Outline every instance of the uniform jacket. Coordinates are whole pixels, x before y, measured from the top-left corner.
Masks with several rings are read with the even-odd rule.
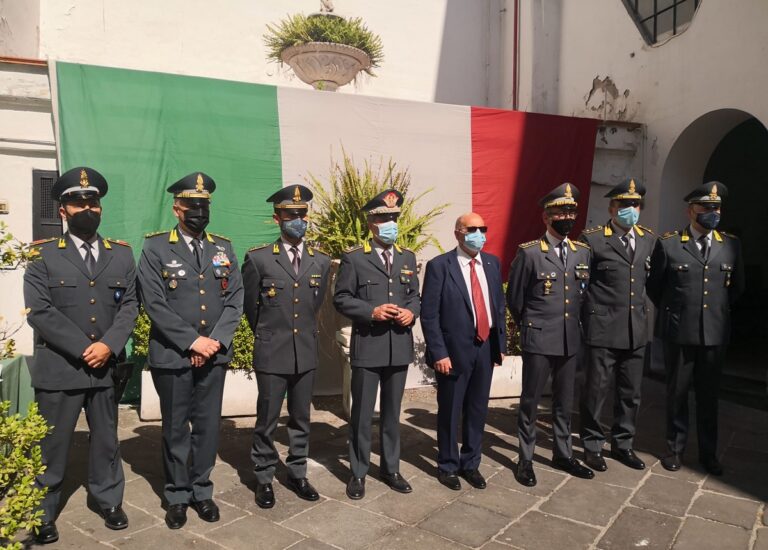
[[[648,341],[646,281],[651,267],[650,258],[657,238],[648,228],[634,225],[634,253],[632,261],[620,238],[621,234],[616,232],[609,220],[605,225],[585,230],[579,238],[591,248],[590,281],[582,314],[585,342],[592,346],[627,350],[644,346]]]
[[[139,294],[143,305],[152,323],[149,345],[149,365],[154,368],[173,369],[190,367],[190,346],[200,335],[220,341],[223,346],[212,359],[215,365],[227,364],[232,358],[232,340],[242,314],[243,298],[242,280],[235,255],[228,239],[207,232],[201,237],[203,245],[202,268],[198,270],[194,256],[177,228],[170,231],[147,235],[139,264]]]
[[[385,303],[392,303],[412,311],[414,315],[414,323],[420,312],[419,285],[416,270],[416,259],[414,253],[406,249],[393,247],[391,275],[387,273],[381,260],[373,247],[372,240],[363,245],[348,250],[343,254],[334,292],[334,305],[341,314],[352,320],[351,365],[355,367],[380,367],[409,365],[414,358],[412,326],[403,327],[392,321],[382,322],[373,320],[372,315],[374,308]]]
[[[81,358],[82,354],[91,343],[99,341],[109,346],[116,359],[122,360],[125,354],[124,347],[133,330],[138,311],[135,262],[130,247],[124,242],[98,238],[99,253],[93,276],[89,275],[85,263],[68,233],[60,238],[39,242],[39,257],[28,265],[24,278],[24,294],[26,306],[29,310],[28,321],[35,331],[35,347],[30,369],[33,387],[46,390],[63,390],[113,386],[110,363],[99,369],[91,369]]]
[[[589,282],[590,251],[588,245],[578,241],[570,241],[566,269],[546,239],[543,235],[540,239],[521,244],[511,265],[506,296],[509,308],[515,322],[520,329],[522,350],[531,353],[556,356],[571,356],[579,351],[582,335],[580,321],[581,307]]]
[[[433,366],[436,361],[450,356],[453,369],[458,374],[473,363],[474,357],[476,331],[471,299],[459,262],[456,249],[433,258],[427,263],[422,294],[421,323],[427,347],[427,363]],[[492,349],[492,360],[500,365],[506,342],[505,304],[501,278],[500,264],[497,257],[486,253],[480,253],[487,281],[492,315],[491,321],[493,325],[489,339]]]
[[[688,227],[681,231],[668,233],[658,240],[651,258],[651,270],[648,282],[648,293],[657,308],[656,335],[664,340],[681,345],[699,345],[714,346],[729,344],[730,332],[731,306],[744,290],[744,272],[740,241],[734,236],[714,230],[707,262],[703,260]]]
[[[294,272],[290,259],[281,240],[279,238],[275,243],[253,248],[246,254],[243,265],[244,310],[254,334],[253,366],[256,371],[283,374],[303,373],[318,368],[318,336],[317,317],[327,289],[330,261],[329,257],[304,243],[298,275]]]

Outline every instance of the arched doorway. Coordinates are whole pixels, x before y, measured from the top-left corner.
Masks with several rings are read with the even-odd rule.
[[[691,188],[700,183],[713,180],[722,181],[729,189],[729,196],[724,203],[721,228],[740,237],[745,264],[746,290],[742,298],[734,307],[732,339],[722,385],[723,397],[752,406],[768,407],[766,396],[766,378],[768,367],[763,345],[768,337],[768,260],[762,225],[766,217],[762,200],[768,186],[768,129],[757,119],[746,112],[732,109],[723,109],[706,114],[689,125],[672,147],[662,174],[662,195],[660,227],[677,228],[685,225],[683,197]]]

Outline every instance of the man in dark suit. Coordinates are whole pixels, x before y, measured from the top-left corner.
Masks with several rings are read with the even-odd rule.
[[[679,471],[688,436],[688,392],[692,384],[695,389],[699,460],[708,473],[722,476],[722,467],[717,457],[717,424],[719,383],[727,345],[730,340],[731,306],[744,290],[744,271],[740,240],[735,236],[716,230],[720,220],[722,199],[727,196],[727,188],[720,182],[709,182],[697,188],[686,196],[689,224],[683,230],[665,234],[658,240],[651,258],[651,271],[648,283],[648,294],[658,309],[656,335],[663,340],[667,383],[667,441],[668,453],[661,461],[663,468],[672,471]]]
[[[102,213],[101,198],[107,194],[108,184],[101,174],[89,167],[77,167],[62,174],[51,189],[51,198],[60,202],[59,214],[67,221],[68,231],[60,238],[35,242],[38,256],[27,268],[24,279],[25,304],[29,310],[28,321],[35,331],[35,350],[30,365],[30,373],[40,413],[53,429],[41,442],[42,458],[47,470],[35,480],[37,485],[49,489],[42,503],[43,523],[36,536],[38,543],[53,543],[59,538],[55,523],[71,440],[81,409],[85,409],[90,435],[88,491],[100,509],[107,527],[114,530],[127,528],[128,520],[121,506],[124,489],[124,477],[117,434],[117,409],[114,394],[113,372],[118,362],[125,359],[124,347],[133,329],[138,312],[135,284],[135,265],[132,252],[125,242],[102,238],[97,232]]]
[[[521,245],[511,265],[507,291],[507,303],[516,325],[520,327],[523,362],[523,386],[518,416],[520,454],[517,470],[517,479],[522,485],[535,486],[536,480],[532,463],[536,439],[536,422],[540,397],[548,378],[552,375],[554,445],[552,465],[577,477],[591,479],[595,474],[580,463],[572,454],[570,421],[574,390],[574,382],[582,338],[580,318],[582,302],[589,283],[590,250],[587,244],[568,239],[576,220],[579,192],[575,186],[565,183],[554,189],[539,201],[543,209],[542,218],[547,230],[541,238]]]
[[[437,385],[438,480],[452,490],[461,490],[458,474],[475,488],[484,489],[487,483],[479,471],[482,449],[482,439],[487,413],[494,364],[501,365],[505,343],[505,305],[498,257],[482,252],[487,228],[482,217],[474,212],[457,218],[454,234],[458,243],[457,248],[434,258],[427,263],[422,295],[421,322],[427,348],[427,362],[435,368]],[[457,438],[461,420],[462,444],[459,450]]]
[[[584,390],[581,397],[581,437],[585,452],[585,463],[594,470],[604,471],[608,468],[601,452],[606,438],[600,420],[602,410],[612,381],[614,381],[614,416],[611,431],[611,457],[633,469],[643,470],[646,464],[632,450],[640,401],[645,352],[648,337],[645,284],[650,268],[650,258],[656,239],[652,231],[637,224],[646,187],[630,178],[608,191],[610,220],[604,225],[585,230],[580,239],[589,245],[592,252],[590,271],[591,275],[582,317],[587,347]]]
[[[281,236],[274,243],[249,250],[243,263],[243,282],[245,291],[244,310],[254,334],[253,364],[258,386],[257,416],[251,453],[257,479],[256,502],[260,508],[272,508],[275,502],[272,483],[279,458],[273,442],[273,434],[278,422],[284,398],[287,393],[289,418],[288,422],[289,452],[286,462],[289,472],[287,484],[300,498],[313,502],[320,497],[307,478],[307,463],[310,429],[310,413],[314,376],[318,363],[318,336],[317,317],[326,292],[330,262],[328,256],[305,243],[304,236],[307,227],[308,207],[313,192],[301,185],[293,185],[280,190],[266,200],[274,205],[274,221],[280,226]]]
[[[346,489],[347,496],[354,500],[364,498],[365,480],[370,464],[371,428],[378,388],[381,387],[380,439],[381,479],[395,491],[409,493],[413,489],[399,472],[400,446],[399,419],[408,366],[414,359],[412,328],[420,310],[419,287],[414,253],[397,245],[398,228],[397,223],[403,201],[402,193],[390,188],[373,198],[364,206],[372,239],[344,253],[335,286],[334,305],[339,312],[353,321],[350,359],[352,370],[351,390],[352,398],[349,445],[351,476]]]
[[[218,507],[212,499],[214,483],[209,479],[216,460],[225,374],[233,353],[232,341],[242,313],[243,293],[241,276],[231,242],[225,238],[205,231],[209,221],[210,195],[215,189],[215,182],[204,173],[192,173],[167,188],[174,196],[173,213],[180,222],[172,231],[147,235],[139,264],[139,287],[141,300],[151,321],[148,362],[159,397],[162,417],[163,459],[165,478],[164,496],[168,505],[165,520],[170,529],[179,529],[186,523],[187,508],[191,505],[205,522],[217,522],[220,516]]]

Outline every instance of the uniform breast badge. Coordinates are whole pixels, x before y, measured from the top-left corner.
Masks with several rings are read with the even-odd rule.
[[[168,285],[171,290],[172,290],[176,289],[178,285],[178,281],[175,279],[171,279]]]
[[[551,291],[552,283],[550,279],[547,279],[544,283],[544,295],[550,295]]]

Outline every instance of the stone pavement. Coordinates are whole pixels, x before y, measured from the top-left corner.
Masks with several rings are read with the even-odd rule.
[[[482,469],[489,487],[482,491],[465,487],[459,493],[448,490],[435,480],[435,397],[430,388],[408,392],[402,407],[402,472],[415,488],[411,495],[396,494],[375,479],[379,469],[374,467],[368,479],[366,498],[357,502],[345,498],[347,475],[346,424],[340,414],[340,398],[318,398],[312,418],[310,479],[322,495],[318,503],[303,502],[278,482],[275,486],[277,503],[273,510],[260,510],[255,504],[249,451],[254,417],[223,420],[219,458],[213,477],[222,520],[214,524],[203,523],[191,509],[186,527],[170,532],[163,521],[159,423],[141,423],[134,409],[122,409],[119,428],[127,481],[124,506],[130,518],[130,528],[118,532],[107,530],[99,516],[86,505],[87,432],[82,418],[70,456],[69,479],[64,492],[64,509],[58,521],[61,540],[50,548],[146,548],[373,549],[483,548],[488,550],[578,548],[768,549],[768,519],[765,503],[768,497],[768,413],[723,402],[721,406],[721,447],[726,473],[721,479],[708,476],[695,466],[695,453],[687,455],[687,467],[674,475],[662,469],[656,456],[663,448],[663,389],[660,383],[646,379],[637,447],[649,467],[640,473],[608,459],[609,470],[590,481],[571,478],[550,467],[551,434],[548,414],[541,415],[540,445],[535,467],[540,484],[530,490],[516,483],[511,470],[518,449],[515,435],[517,400],[495,400],[491,403]],[[276,433],[283,458],[286,451],[286,430],[281,426]],[[582,455],[576,438],[577,457]]]

